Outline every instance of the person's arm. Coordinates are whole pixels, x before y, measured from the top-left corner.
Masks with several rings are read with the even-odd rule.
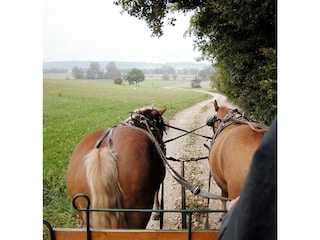
[[[227,206],[226,207],[228,211],[232,208],[235,203],[239,200],[240,196],[238,196],[238,197],[234,199],[229,202],[227,202]]]

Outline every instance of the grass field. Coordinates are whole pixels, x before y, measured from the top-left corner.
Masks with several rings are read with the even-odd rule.
[[[66,171],[70,157],[77,143],[87,134],[99,129],[105,129],[113,125],[119,124],[121,120],[125,119],[129,116],[128,112],[140,107],[153,105],[158,108],[168,107],[165,116],[170,119],[177,112],[198,102],[209,98],[210,96],[206,94],[189,91],[183,91],[175,89],[162,89],[163,81],[151,81],[152,88],[145,86],[136,87],[125,85],[116,85],[109,81],[86,81],[64,80],[44,80],[43,83],[43,218],[48,221],[54,227],[75,227],[77,220],[68,195],[66,187]],[[167,84],[177,84],[168,80]]]

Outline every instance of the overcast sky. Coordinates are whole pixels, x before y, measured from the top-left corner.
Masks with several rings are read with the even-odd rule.
[[[193,50],[193,42],[194,38],[188,37],[183,37],[184,32],[188,29],[190,17],[190,13],[186,16],[181,13],[174,16],[178,18],[177,23],[174,27],[166,25],[164,29],[164,34],[161,38],[151,37],[151,31],[144,21],[120,12],[122,8],[113,4],[113,0],[44,0],[43,18],[43,61],[81,60],[112,61],[127,61],[164,62],[174,62],[178,61],[191,62],[196,62],[195,58],[199,57],[200,53]]]

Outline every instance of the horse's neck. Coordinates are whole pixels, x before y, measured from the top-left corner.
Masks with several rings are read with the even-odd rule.
[[[269,127],[263,124],[256,122],[251,121],[245,118],[241,115],[236,118],[232,117],[224,120],[226,121],[221,121],[213,137],[212,144],[216,141],[217,137],[221,134],[222,131],[228,131],[225,129],[231,130],[235,127],[239,126],[248,125],[253,131],[260,132],[266,132],[269,128]],[[233,126],[232,128],[230,127]]]

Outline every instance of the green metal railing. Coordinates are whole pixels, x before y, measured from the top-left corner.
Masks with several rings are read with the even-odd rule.
[[[207,210],[201,209],[203,210],[188,210],[184,209],[178,210],[166,210],[144,209],[120,209],[98,208],[90,208],[90,200],[88,196],[84,194],[77,194],[73,199],[72,203],[73,207],[76,211],[85,212],[86,214],[86,240],[91,240],[90,219],[90,212],[140,212],[145,213],[149,212],[168,213],[183,213],[187,215],[188,217],[187,232],[188,230],[188,240],[191,240],[192,232],[192,215],[195,213],[223,213],[227,212],[224,210]],[[84,208],[80,208],[76,206],[75,201],[80,197],[86,199],[87,203],[86,207]],[[43,222],[47,227],[49,229],[50,235],[50,240],[55,240],[53,231],[51,226],[48,222],[44,220]]]

